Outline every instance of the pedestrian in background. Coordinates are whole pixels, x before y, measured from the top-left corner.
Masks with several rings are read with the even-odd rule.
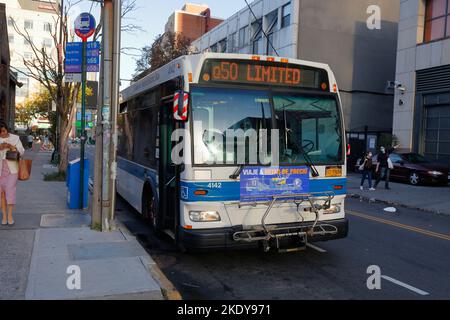
[[[372,173],[373,167],[372,156],[372,152],[368,151],[365,155],[362,163],[359,168],[362,172],[362,177],[360,187],[361,190],[365,189],[364,188],[364,183],[367,177],[368,181],[369,187],[370,192],[375,190],[372,186]]]
[[[7,125],[4,121],[0,120],[0,187],[2,216],[2,225],[14,225],[14,221],[12,213],[14,206],[16,203],[16,188],[18,177],[18,157],[12,158],[17,152],[21,157],[24,153],[24,149],[19,137],[19,136],[10,133]],[[13,152],[8,154],[8,151]]]
[[[377,159],[378,161],[376,169],[377,179],[375,185],[376,189],[378,185],[382,179],[385,179],[385,188],[390,191],[389,183],[390,175],[390,171],[392,168],[392,163],[389,158],[389,154],[387,153],[385,148],[383,146],[380,148],[380,152],[378,155]]]
[[[31,133],[27,136],[27,138],[28,148],[31,149],[32,149],[33,143],[34,138],[33,137]]]

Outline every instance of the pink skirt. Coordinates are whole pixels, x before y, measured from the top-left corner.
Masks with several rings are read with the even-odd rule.
[[[2,165],[2,169],[0,179],[0,193],[5,193],[6,199],[8,205],[15,205],[16,203],[16,189],[18,178],[18,174],[11,174],[9,167],[6,160],[3,160]]]

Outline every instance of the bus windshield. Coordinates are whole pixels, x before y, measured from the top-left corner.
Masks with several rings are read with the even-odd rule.
[[[274,103],[275,117],[280,136],[280,164],[301,163],[306,163],[305,155],[310,158],[312,163],[321,165],[340,164],[342,161],[342,133],[340,115],[337,103],[333,97],[295,94],[274,94],[273,99]]]
[[[271,155],[273,146],[271,133],[272,129],[278,129],[279,147],[279,164],[290,164],[303,165],[308,163],[305,153],[314,164],[340,164],[342,160],[342,139],[340,115],[337,103],[333,97],[274,93],[268,90],[247,90],[227,88],[215,88],[193,87],[191,91],[192,100],[194,164],[199,165],[209,164],[246,165],[269,165],[272,159]]]

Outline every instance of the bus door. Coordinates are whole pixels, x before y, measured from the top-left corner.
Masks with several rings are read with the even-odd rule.
[[[161,220],[161,228],[168,231],[172,231],[169,234],[174,237],[176,224],[175,218],[177,211],[177,205],[178,201],[177,192],[178,187],[177,184],[178,179],[176,178],[177,174],[176,169],[172,161],[171,154],[173,144],[171,140],[172,133],[175,128],[175,122],[172,115],[173,101],[173,96],[164,98],[161,101],[159,128],[159,146],[160,152],[159,173],[159,208]]]

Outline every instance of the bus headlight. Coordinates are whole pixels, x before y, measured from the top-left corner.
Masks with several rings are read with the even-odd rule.
[[[215,211],[190,211],[189,213],[189,217],[191,221],[196,222],[208,222],[221,221],[221,218],[219,213]]]
[[[333,206],[332,204],[330,208],[323,211],[323,214],[336,214],[341,212],[341,205],[339,204],[334,204]]]

